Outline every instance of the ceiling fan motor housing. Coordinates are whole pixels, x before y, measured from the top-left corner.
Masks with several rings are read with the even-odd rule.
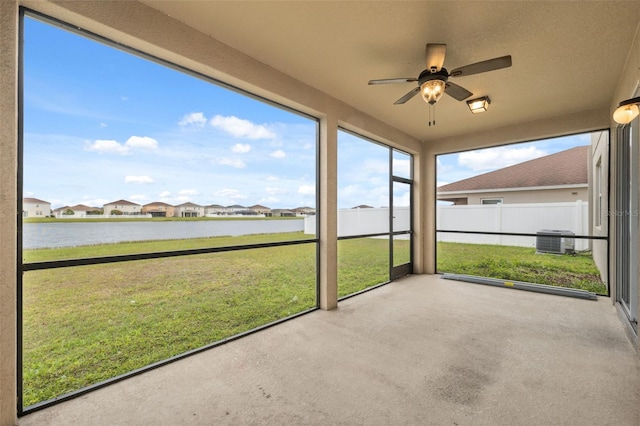
[[[447,83],[449,75],[447,70],[445,68],[441,68],[441,70],[437,72],[432,73],[430,70],[426,70],[422,71],[418,78],[418,85],[422,85],[424,82],[432,80],[441,80]]]

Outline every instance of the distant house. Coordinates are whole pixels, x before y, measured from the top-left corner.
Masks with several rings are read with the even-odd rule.
[[[438,187],[437,192],[437,199],[441,201],[448,201],[456,205],[481,204],[548,203],[552,202],[589,201],[588,194],[590,146],[580,146],[574,148],[493,171]]]
[[[359,205],[352,208],[353,209],[360,209],[369,208],[373,208],[372,206],[366,205],[362,204],[364,205]]]
[[[257,214],[262,214],[266,215],[270,213],[271,211],[271,209],[267,207],[260,205],[257,204],[249,207],[247,208],[252,211],[253,211]]]
[[[53,211],[53,215],[58,218],[84,218],[91,215],[96,214],[102,214],[101,208],[87,206],[82,204],[79,204],[74,206],[66,206],[58,208]]]
[[[175,217],[203,217],[205,214],[205,207],[191,202],[188,202],[175,206]]]
[[[227,214],[228,212],[227,208],[221,205],[216,204],[212,204],[204,207],[205,216],[218,216]]]
[[[104,215],[140,215],[142,212],[142,206],[138,204],[125,200],[119,200],[112,202],[108,203],[103,206]]]
[[[272,209],[271,214],[272,217],[295,217],[296,213],[294,211],[285,209]]]
[[[51,203],[35,198],[23,198],[23,217],[27,218],[40,217],[47,217],[51,215]]]
[[[247,207],[240,205],[230,205],[232,206],[227,206],[226,209],[228,214],[239,214],[244,211],[247,210]]]
[[[300,207],[293,209],[294,213],[298,216],[310,216],[315,215],[316,210],[315,209],[310,207],[304,206],[305,207]]]
[[[175,213],[175,207],[169,204],[162,202],[154,202],[143,205],[141,211],[145,214],[149,214],[153,217],[174,217]]]

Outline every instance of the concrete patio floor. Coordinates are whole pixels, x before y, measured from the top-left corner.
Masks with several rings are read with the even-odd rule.
[[[187,424],[294,425],[313,424],[344,425],[359,424],[388,425],[640,425],[640,362],[608,297],[591,301],[457,282],[424,275],[406,277],[391,284],[341,302],[338,310],[315,312],[146,373],[21,418],[18,425],[178,425]]]

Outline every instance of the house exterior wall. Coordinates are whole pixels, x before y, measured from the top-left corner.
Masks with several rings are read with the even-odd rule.
[[[211,205],[209,206],[205,206],[204,211],[206,216],[216,216],[223,215],[227,213],[226,207],[215,205]]]
[[[38,218],[47,217],[51,215],[51,204],[46,202],[23,202],[23,217],[30,218]]]
[[[609,132],[600,132],[592,134],[590,175],[592,178],[589,197],[590,207],[590,219],[589,223],[591,224],[590,235],[597,236],[607,236],[609,231],[609,178]],[[592,246],[593,259],[601,273],[601,279],[605,282],[609,280],[607,265],[607,242],[602,240],[592,240],[591,244]]]
[[[113,210],[121,211],[125,215],[137,215],[141,214],[142,210],[142,206],[132,203],[110,203],[104,205],[104,215],[110,215]]]
[[[441,199],[458,198],[466,199],[468,205],[482,204],[482,199],[502,199],[502,204],[541,203],[574,202],[579,200],[584,201],[588,201],[588,185],[578,187],[568,187],[549,189],[523,190],[518,189],[502,191],[498,190],[494,191],[465,193],[457,193],[449,195],[443,193],[437,198]]]
[[[175,217],[195,217],[203,217],[205,214],[205,207],[193,204],[179,205],[175,207]]]
[[[149,212],[156,211],[165,212],[165,217],[174,217],[175,213],[175,206],[166,205],[161,203],[155,204],[152,203],[144,206],[141,208],[141,212],[147,214],[145,213],[153,214]]]

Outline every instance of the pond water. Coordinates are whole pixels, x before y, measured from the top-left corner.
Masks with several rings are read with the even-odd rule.
[[[236,236],[254,234],[299,232],[304,230],[304,220],[214,220],[210,221],[175,221],[152,222],[148,221],[133,222],[79,222],[27,223],[23,224],[23,249],[71,247],[76,246],[133,241],[198,238],[221,236]]]

